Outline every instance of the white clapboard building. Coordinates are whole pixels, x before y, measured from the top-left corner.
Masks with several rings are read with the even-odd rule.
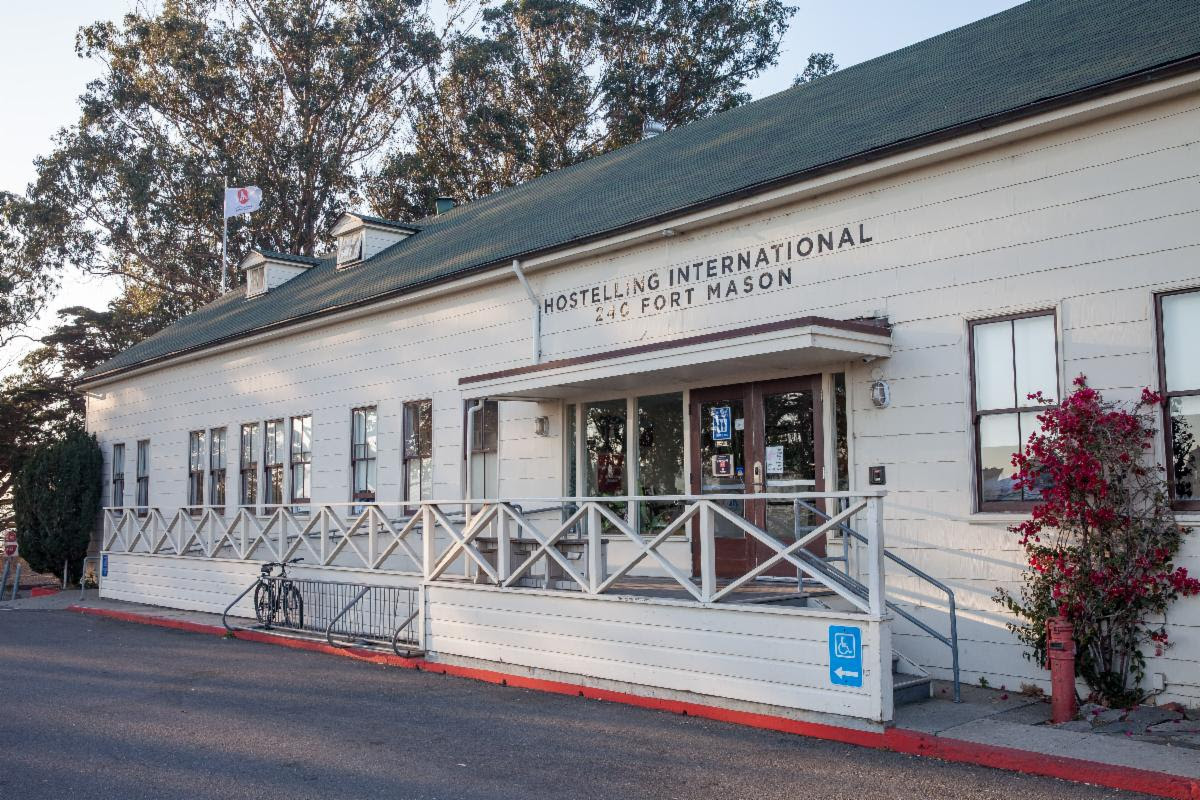
[[[1079,373],[1111,399],[1135,399],[1144,385],[1167,392],[1160,448],[1181,520],[1200,521],[1197,450],[1171,452],[1200,422],[1200,7],[1190,0],[1036,0],[938,37],[497,193],[417,220],[386,220],[345,212],[333,228],[337,251],[317,259],[258,250],[244,260],[245,284],[88,373],[79,387],[106,459],[104,597],[219,613],[254,582],[260,562],[303,557],[289,574],[307,580],[306,627],[324,623],[354,599],[318,582],[393,588],[413,604],[412,621],[398,636],[430,660],[804,718],[843,717],[886,725],[897,702],[930,692],[924,675],[1048,687],[1048,672],[1026,658],[993,594],[1019,586],[1023,555],[1008,529],[1037,499],[1012,487],[1010,457],[1037,422],[1027,391],[1061,397]],[[1147,662],[1159,699],[1200,703],[1200,599],[1180,600],[1165,620],[1174,647]],[[1190,537],[1178,563],[1200,573],[1200,538]],[[250,593],[232,611],[254,616]]]

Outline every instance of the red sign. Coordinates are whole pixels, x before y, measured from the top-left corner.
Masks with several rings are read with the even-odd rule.
[[[237,191],[237,195],[239,203],[243,205],[247,204],[249,199],[249,191],[245,188],[239,188]]]
[[[6,557],[12,557],[16,555],[17,551],[17,545],[14,543],[6,543],[4,547],[4,553]]]
[[[10,530],[4,533],[4,555],[7,557],[14,557],[17,553],[17,540],[16,533],[14,530]]]

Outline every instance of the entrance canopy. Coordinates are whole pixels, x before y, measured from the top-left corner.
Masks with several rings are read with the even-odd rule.
[[[810,373],[857,358],[872,359],[891,355],[891,330],[883,320],[837,320],[819,317],[803,317],[606,351],[460,378],[460,387],[476,396],[574,399],[607,392],[635,389],[652,380],[656,385],[684,387],[739,382],[754,374],[758,378],[781,377]]]

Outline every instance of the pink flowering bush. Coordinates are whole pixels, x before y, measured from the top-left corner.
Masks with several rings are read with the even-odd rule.
[[[1059,406],[1038,415],[1042,430],[1031,435],[1012,463],[1017,469],[1015,488],[1042,492],[1031,518],[1009,529],[1020,537],[1028,563],[1019,597],[1000,587],[996,599],[1019,619],[1008,626],[1029,649],[1025,656],[1045,664],[1047,621],[1061,611],[1073,622],[1077,647],[1076,672],[1091,689],[1093,700],[1124,708],[1143,699],[1141,685],[1145,670],[1145,651],[1152,648],[1159,654],[1170,644],[1162,619],[1169,605],[1180,596],[1200,594],[1200,582],[1172,562],[1188,530],[1177,525],[1171,510],[1162,468],[1149,463],[1155,434],[1153,410],[1163,402],[1159,395],[1146,388],[1137,403],[1123,406],[1107,401],[1080,376],[1074,380],[1075,389]],[[1038,394],[1029,397],[1040,403],[1052,403]]]

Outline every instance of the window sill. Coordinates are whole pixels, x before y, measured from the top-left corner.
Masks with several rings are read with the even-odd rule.
[[[959,521],[972,525],[1002,525],[1007,526],[1024,521],[1030,518],[1030,513],[1012,512],[977,512],[959,518]]]

